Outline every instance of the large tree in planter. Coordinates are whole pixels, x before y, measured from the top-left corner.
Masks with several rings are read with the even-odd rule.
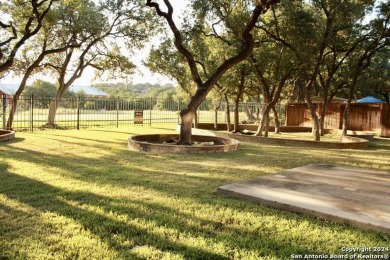
[[[219,29],[217,27],[224,29],[228,27],[221,26],[227,23],[241,22],[240,37],[237,41],[241,44],[236,45],[237,51],[235,55],[228,57],[207,77],[202,78],[198,67],[196,58],[193,53],[186,44],[186,40],[173,19],[173,7],[169,0],[163,0],[165,8],[161,8],[160,4],[151,0],[147,0],[146,5],[156,11],[157,15],[165,19],[170,29],[174,35],[174,44],[178,52],[183,55],[190,69],[191,73],[192,79],[196,86],[196,92],[192,97],[186,109],[182,110],[180,114],[181,118],[181,129],[178,144],[191,144],[191,136],[192,122],[197,109],[213,87],[224,74],[235,65],[247,58],[251,53],[255,45],[255,40],[252,33],[260,16],[266,12],[272,4],[280,2],[278,0],[256,1],[218,1],[220,2],[198,0],[193,2],[194,10],[197,11],[195,17],[198,26],[204,26],[205,21],[212,21],[213,25],[208,26],[214,29],[211,34],[218,38]],[[246,19],[234,20],[239,17],[242,18],[247,15]]]
[[[182,90],[191,97],[195,93],[196,89],[192,80],[191,73],[188,64],[183,55],[176,51],[171,39],[167,39],[151,50],[146,64],[152,72],[157,72],[168,76],[176,80]],[[217,40],[212,37],[208,37],[205,31],[203,34],[187,43],[198,60],[196,60],[197,65],[201,68],[200,73],[202,78],[209,77],[209,73],[217,68],[219,64],[224,61],[224,57],[219,54],[224,51],[225,43]],[[243,94],[245,77],[240,76],[243,72],[242,67],[237,70],[231,70],[220,79],[213,90],[208,96],[214,101],[214,107],[216,115],[223,98],[225,101],[227,110],[230,111],[229,104],[229,96],[235,95],[237,103],[241,99]],[[229,112],[226,113],[227,122],[227,130],[230,131],[230,123]],[[198,119],[195,116],[195,128]],[[224,35],[225,39],[229,36]],[[216,127],[218,122],[215,122]],[[217,120],[217,116],[214,117]]]

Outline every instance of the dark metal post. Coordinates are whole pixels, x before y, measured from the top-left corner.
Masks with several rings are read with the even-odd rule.
[[[119,102],[119,96],[117,97],[116,106],[117,114],[116,123],[116,127],[119,128],[119,104],[120,100]]]
[[[5,94],[3,94],[2,111],[3,130],[6,130],[6,107],[7,95]]]
[[[34,111],[33,113],[34,107],[34,95],[32,94],[30,98],[30,108],[31,122],[30,120],[31,124],[31,128],[30,129],[32,133],[34,129]]]
[[[150,98],[150,106],[149,121],[149,126],[153,125],[152,124],[152,106],[153,102],[152,104],[152,98]]]
[[[80,94],[77,98],[77,116],[76,129],[79,130],[80,130],[80,105],[81,99]]]
[[[218,129],[218,108],[215,108],[214,117],[214,129]]]
[[[179,100],[178,103],[178,113],[177,120],[177,124],[180,124],[180,118],[181,104],[181,100]]]

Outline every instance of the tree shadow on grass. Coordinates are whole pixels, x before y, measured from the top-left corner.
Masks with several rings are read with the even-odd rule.
[[[19,143],[25,141],[25,138],[16,137],[13,139],[7,140],[3,142],[0,142],[0,146],[7,146],[12,144]]]
[[[11,199],[28,205],[42,212],[51,212],[72,219],[94,234],[98,235],[102,241],[104,241],[122,257],[129,259],[137,258],[136,254],[131,252],[131,248],[125,247],[115,241],[114,236],[118,235],[122,235],[131,241],[132,246],[141,245],[148,245],[156,247],[163,251],[170,251],[182,253],[185,258],[212,259],[224,259],[223,256],[194,247],[171,241],[162,235],[158,235],[147,228],[143,228],[125,221],[121,221],[108,215],[112,212],[125,215],[127,219],[143,219],[146,221],[153,221],[154,219],[150,212],[147,216],[141,212],[135,210],[119,208],[110,206],[112,204],[118,204],[120,201],[101,196],[91,193],[78,191],[74,192],[62,190],[38,181],[34,180],[18,175],[7,172],[1,174],[1,179],[10,185],[17,182],[17,187],[1,191],[0,193]],[[95,206],[103,208],[104,212],[96,212],[83,208],[84,204],[86,206]]]
[[[117,252],[119,256],[128,259],[139,257],[130,248],[138,245],[155,247],[164,252],[176,252],[187,259],[228,259],[226,255],[217,254],[194,246],[188,246],[177,239],[174,243],[168,233],[173,230],[178,238],[182,235],[188,236],[188,230],[192,230],[190,236],[194,239],[202,237],[212,243],[218,243],[219,239],[233,248],[243,248],[258,250],[255,246],[261,246],[261,243],[265,243],[276,250],[286,248],[286,244],[275,241],[271,241],[264,235],[256,234],[257,243],[251,240],[256,238],[249,232],[238,228],[224,227],[222,222],[199,219],[189,214],[182,214],[170,208],[153,203],[138,201],[131,202],[115,199],[86,192],[74,192],[62,190],[38,181],[7,172],[1,175],[1,179],[10,185],[17,183],[17,187],[0,192],[10,199],[26,204],[42,212],[51,212],[72,219],[107,243],[109,247]],[[143,223],[150,223],[167,229],[167,234],[157,234],[150,228],[132,224],[132,220],[139,220]],[[118,242],[114,239],[119,235],[130,241],[131,247]],[[31,225],[41,228],[43,224],[39,224],[39,220],[33,219]],[[91,206],[99,207],[99,213],[88,210]],[[121,221],[109,215],[116,216],[122,216]],[[199,225],[191,225],[187,223],[199,223]],[[306,252],[303,247],[299,251]],[[38,228],[35,232],[39,232]]]
[[[137,133],[133,133],[129,131],[124,131],[114,130],[110,130],[106,128],[99,129],[95,128],[93,129],[88,129],[88,131],[94,132],[109,133],[113,133],[118,134],[118,133],[122,134],[133,135]]]
[[[370,142],[369,146],[369,150],[375,150],[380,149],[388,151],[390,151],[390,138],[375,138]],[[390,157],[390,154],[389,155]]]
[[[189,245],[181,242],[181,236],[195,240],[201,238],[215,245],[221,242],[233,251],[237,249],[244,249],[261,253],[269,257],[286,257],[283,251],[301,253],[311,251],[304,247],[287,244],[283,241],[273,240],[267,235],[276,231],[273,227],[265,227],[254,233],[243,228],[238,228],[221,220],[214,220],[199,218],[189,213],[178,212],[176,209],[151,202],[140,200],[118,199],[83,191],[74,191],[64,190],[30,178],[7,172],[0,174],[1,186],[0,193],[11,199],[28,205],[41,212],[49,212],[72,219],[97,236],[122,257],[130,259],[140,257],[130,249],[136,246],[151,246],[165,252],[177,253],[187,259],[225,259],[234,257],[227,252],[215,253],[210,250]],[[116,240],[119,235],[130,242],[131,248],[128,243],[126,246]],[[168,233],[175,232],[176,239],[172,238]],[[31,225],[36,225],[40,220],[34,220]],[[135,223],[146,223],[145,228]],[[160,233],[156,233],[155,229],[159,230],[166,229]],[[97,211],[91,210],[91,207],[100,209]],[[152,228],[146,224],[151,222]]]
[[[127,189],[134,193],[139,187],[143,193],[158,191],[151,196],[177,197],[179,204],[191,202],[186,208],[190,211],[182,212],[183,207],[163,205],[157,200],[144,200],[145,196],[130,199],[126,195],[117,197],[98,195],[87,189],[80,191],[71,191],[6,171],[0,178],[0,187],[0,192],[11,198],[27,204],[41,211],[49,211],[73,219],[98,236],[122,256],[128,258],[140,257],[128,247],[117,241],[115,237],[120,236],[130,241],[132,246],[138,245],[155,247],[164,252],[174,252],[186,258],[203,259],[222,259],[232,257],[235,249],[244,249],[268,257],[289,258],[286,252],[322,254],[305,246],[296,245],[296,239],[285,231],[280,238],[277,234],[277,228],[264,223],[255,231],[235,223],[241,221],[234,216],[224,216],[220,219],[213,219],[209,217],[200,217],[195,213],[209,207],[216,211],[220,208],[228,209],[237,212],[259,215],[259,222],[262,222],[261,217],[275,217],[283,221],[293,219],[293,222],[308,221],[313,228],[340,229],[338,226],[297,215],[250,204],[223,197],[215,192],[218,186],[239,178],[243,179],[266,173],[255,170],[246,170],[240,175],[224,176],[218,173],[221,167],[227,167],[228,162],[238,165],[258,161],[266,167],[274,166],[275,161],[269,159],[266,155],[273,157],[283,157],[289,152],[278,149],[256,152],[256,147],[246,145],[242,151],[234,154],[174,155],[148,155],[128,151],[123,155],[124,149],[120,148],[111,151],[110,155],[97,158],[73,157],[69,153],[61,155],[34,151],[24,147],[13,147],[8,156],[37,164],[43,167],[52,166],[62,171],[51,173],[72,181],[77,180],[93,185],[113,187],[112,189]],[[230,252],[216,253],[210,250],[182,243],[180,238],[204,239],[210,243],[210,247],[222,243]],[[87,147],[92,151],[108,148],[100,140]],[[143,228],[133,222],[137,219],[147,223],[153,223],[153,227]],[[173,238],[163,233],[155,233],[161,229],[173,230],[177,237]],[[77,138],[68,144],[83,146],[82,138]],[[244,160],[240,157],[250,153],[252,157]],[[90,207],[103,209],[103,212],[91,210]],[[210,171],[209,175],[201,174],[204,169]],[[216,165],[203,165],[208,160]],[[123,216],[124,220],[115,218],[115,215]],[[116,162],[111,158],[120,158]],[[309,162],[314,159],[304,159]],[[126,159],[132,163],[126,164]],[[187,173],[177,171],[192,171]]]
[[[48,137],[45,139],[49,139],[55,141],[68,143],[69,144],[80,145],[86,142],[91,142],[102,144],[100,145],[96,145],[96,144],[92,147],[99,148],[106,148],[108,144],[126,144],[126,140],[122,140],[112,141],[108,142],[108,141],[103,139],[99,140],[92,138],[88,138],[82,137],[84,138],[78,137],[74,137],[63,135],[50,135],[53,136],[57,136],[57,138],[53,137]],[[79,141],[67,141],[62,138],[69,138],[74,139]]]

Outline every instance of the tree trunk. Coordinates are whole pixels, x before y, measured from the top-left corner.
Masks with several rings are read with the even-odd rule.
[[[192,133],[192,124],[193,120],[196,115],[196,110],[191,110],[187,109],[182,110],[180,114],[181,118],[181,124],[179,140],[178,140],[177,144],[182,145],[191,145],[192,141],[191,139]]]
[[[349,91],[349,96],[346,107],[345,108],[343,116],[343,122],[342,131],[342,135],[347,135],[348,128],[349,122],[349,111],[351,102],[352,102],[355,85],[357,77],[356,76],[352,83],[352,86],[350,86]]]
[[[8,118],[6,128],[8,130],[12,130],[12,127],[14,116],[16,112],[17,105],[19,97],[20,96],[15,95],[13,99],[12,107],[11,108]]]
[[[270,122],[269,111],[268,112],[266,115],[265,122],[264,133],[264,137],[268,137],[269,129]]]
[[[195,117],[197,117],[197,110],[207,95],[211,88],[210,86],[206,86],[202,85],[197,87],[196,93],[192,96],[187,108],[183,109],[180,114],[181,118],[181,126],[179,139],[177,143],[177,144],[182,145],[191,145],[192,141],[191,139],[192,131],[191,131],[194,118]]]
[[[239,130],[239,102],[235,102],[234,113],[234,120],[233,129],[233,133],[237,133]]]
[[[13,102],[8,119],[7,124],[7,129],[12,129],[13,120],[17,109],[17,105],[21,95],[25,88],[27,80],[31,74],[34,68],[29,72],[29,70],[25,75],[18,89],[13,98]]]
[[[248,105],[249,104],[245,104],[245,107],[244,107],[247,117],[248,122],[246,123],[250,123],[250,124],[254,122],[255,118],[255,117],[252,112]]]
[[[312,129],[312,133],[314,138],[314,141],[320,141],[321,136],[320,131],[320,121],[317,114],[316,115],[316,110],[314,104],[310,104],[309,107],[312,118],[313,125]]]
[[[325,135],[325,120],[327,112],[329,107],[329,103],[328,101],[324,101],[321,113],[321,116],[319,120],[320,120],[320,135],[323,136]]]
[[[315,141],[319,141],[321,140],[320,129],[318,117],[313,120],[313,127],[312,131],[314,138]]]
[[[261,136],[262,134],[262,129],[263,129],[266,122],[264,119],[268,120],[268,126],[269,124],[269,113],[272,108],[274,108],[280,97],[282,89],[288,77],[288,75],[286,75],[279,83],[277,87],[276,91],[273,95],[269,94],[266,96],[264,96],[264,101],[268,103],[267,104],[264,109],[262,118],[258,128],[255,134],[257,136]],[[268,135],[268,129],[267,131],[267,137]],[[270,91],[266,91],[264,92],[268,92]]]
[[[68,87],[62,86],[59,90],[56,95],[50,103],[49,112],[48,118],[46,126],[50,128],[56,128],[55,121],[56,114],[61,100]]]
[[[59,97],[58,99],[56,94],[56,98],[55,96],[50,104],[49,111],[49,113],[48,118],[46,126],[55,128],[55,120],[56,114],[59,104]]]
[[[275,132],[276,133],[278,133],[279,135],[280,131],[280,123],[278,113],[274,105],[272,108],[272,109],[274,116]]]
[[[318,116],[316,112],[316,108],[315,104],[312,103],[310,96],[310,93],[307,89],[306,94],[306,99],[309,106],[309,109],[311,114],[313,126],[312,128],[312,132],[314,139],[314,141],[320,141],[321,136],[320,133],[320,121]]]
[[[263,136],[263,131],[265,128],[266,123],[268,114],[271,108],[269,103],[264,107],[261,119],[257,130],[255,133],[255,136]]]
[[[254,114],[255,114],[253,119],[256,121],[259,120],[260,116],[260,110],[261,98],[259,93],[257,93],[256,98],[256,103],[255,110]]]
[[[61,49],[47,51],[45,50],[46,46],[46,42],[44,42],[43,46],[43,50],[42,52],[34,62],[27,68],[26,73],[25,73],[18,89],[14,96],[13,103],[7,123],[7,129],[12,129],[12,127],[14,116],[16,112],[18,101],[24,90],[26,86],[27,82],[27,81],[35,69],[39,67],[40,62],[44,59],[45,55],[52,53],[59,52],[57,51]]]
[[[239,104],[241,99],[244,92],[245,86],[245,67],[244,64],[241,68],[240,75],[240,83],[238,87],[238,91],[235,100],[234,119],[234,128],[233,132],[235,133],[239,131]]]
[[[13,98],[13,102],[12,105],[8,119],[7,124],[7,129],[12,129],[13,120],[17,109],[17,105],[21,95],[25,88],[27,81],[32,72],[32,71],[36,68],[31,66],[27,71],[23,78],[19,87]]]
[[[347,135],[349,120],[349,113],[350,105],[351,103],[349,99],[348,101],[343,114],[343,120],[342,131],[342,135]]]
[[[228,98],[226,94],[224,94],[226,105],[226,119],[227,131],[231,131],[231,126],[230,111],[230,107]]]

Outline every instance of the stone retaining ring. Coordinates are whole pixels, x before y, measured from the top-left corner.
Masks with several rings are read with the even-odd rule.
[[[5,142],[3,141],[11,140],[15,138],[15,133],[14,131],[6,130],[0,130],[0,142]]]
[[[264,137],[247,135],[241,135],[230,133],[218,131],[214,131],[201,129],[193,129],[192,132],[196,134],[210,135],[227,138],[233,138],[240,141],[244,142],[257,143],[261,143],[274,145],[289,146],[314,147],[315,148],[341,149],[365,149],[369,146],[369,141],[365,139],[352,136],[342,136],[341,141],[337,142],[318,142],[310,140],[285,139],[281,138]]]
[[[129,137],[128,142],[128,146],[130,150],[151,153],[204,153],[227,152],[236,151],[240,143],[238,140],[233,139],[229,138],[212,136],[200,135],[192,135],[192,141],[196,143],[196,145],[177,145],[175,140],[178,140],[179,136],[178,134],[152,134],[150,135],[137,135]]]

